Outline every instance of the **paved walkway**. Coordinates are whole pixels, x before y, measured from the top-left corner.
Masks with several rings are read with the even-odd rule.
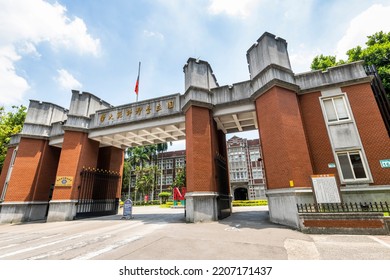
[[[121,220],[121,215],[110,216],[72,221],[50,223],[0,224],[0,259],[53,259],[57,260],[66,259],[101,259],[105,260],[148,259],[186,260],[193,259],[217,260],[228,259],[260,259],[277,260],[298,259],[305,260],[326,259],[390,260],[390,236],[342,235],[309,235],[278,225],[269,222],[267,207],[235,207],[232,216],[217,222],[190,224],[184,221],[184,209],[167,209],[156,207],[134,207],[134,220]]]

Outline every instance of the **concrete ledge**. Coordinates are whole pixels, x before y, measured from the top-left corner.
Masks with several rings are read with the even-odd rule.
[[[46,214],[48,205],[48,202],[43,202],[39,201],[37,202],[2,202],[1,205],[0,219],[0,223],[18,223],[32,221],[43,220],[46,218]]]
[[[218,193],[214,192],[191,192],[185,194],[186,202],[186,221],[192,223],[203,222],[218,221],[218,208],[217,201]]]
[[[55,201],[50,201],[49,211],[48,213],[47,222],[63,221],[67,221],[72,220],[75,218],[76,214],[76,206],[77,200],[53,200]]]
[[[305,233],[316,234],[354,234],[377,235],[390,235],[390,217],[386,217],[383,213],[305,213],[303,214],[299,214],[300,230]]]
[[[299,228],[299,220],[297,210],[297,204],[304,203],[313,203],[313,196],[311,188],[284,188],[282,189],[273,189],[266,191],[266,195],[268,200],[268,204],[271,222],[288,226],[297,229]]]

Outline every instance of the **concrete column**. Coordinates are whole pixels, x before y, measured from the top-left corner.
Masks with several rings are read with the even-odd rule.
[[[76,214],[76,204],[78,196],[78,188],[81,182],[81,178],[80,174],[83,168],[86,167],[96,168],[98,159],[99,149],[99,143],[88,138],[88,134],[86,132],[74,131],[67,130],[69,131],[65,131],[63,144],[57,172],[57,178],[67,178],[70,182],[69,186],[65,186],[61,184],[61,181],[56,180],[53,196],[50,205],[47,221],[55,221],[72,220]]]

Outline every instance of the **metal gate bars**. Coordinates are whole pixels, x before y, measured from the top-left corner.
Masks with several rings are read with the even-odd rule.
[[[119,198],[116,197],[120,176],[118,173],[111,171],[88,168],[84,168],[81,173],[81,183],[78,189],[79,191],[76,212],[76,218],[108,215],[112,215],[117,213],[119,205]]]

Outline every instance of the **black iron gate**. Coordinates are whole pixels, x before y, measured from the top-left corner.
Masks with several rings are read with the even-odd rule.
[[[120,181],[120,174],[110,171],[86,168],[81,171],[81,183],[79,187],[79,192],[76,213],[76,218],[95,216],[112,215],[117,213],[119,205],[119,198],[116,197],[118,185]]]
[[[228,172],[227,165],[227,161],[224,157],[219,154],[217,154],[215,158],[216,170],[217,182],[217,186],[219,194],[217,198],[218,212],[218,219],[222,219],[226,217],[230,216],[231,208],[231,202],[229,192]]]

